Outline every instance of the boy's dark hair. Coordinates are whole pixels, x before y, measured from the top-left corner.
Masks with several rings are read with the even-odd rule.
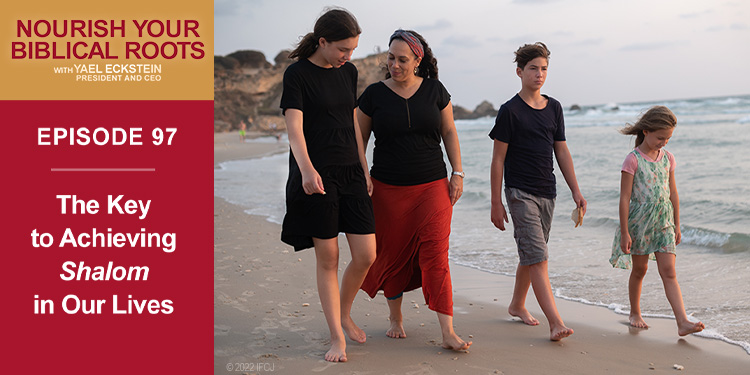
[[[545,58],[549,61],[550,54],[551,54],[549,50],[545,44],[541,42],[537,42],[533,44],[526,44],[518,48],[515,52],[515,57],[514,62],[516,62],[519,69],[524,69],[527,63],[536,58],[541,57]]]

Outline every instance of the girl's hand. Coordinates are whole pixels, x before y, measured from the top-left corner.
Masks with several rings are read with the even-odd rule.
[[[621,249],[624,254],[629,254],[631,253],[631,249],[632,241],[630,236],[629,233],[626,233],[621,235]]]
[[[302,172],[302,186],[304,191],[306,195],[319,194],[326,195],[324,188],[323,182],[321,177],[315,169],[311,169],[313,170],[306,172]]]
[[[499,203],[500,204],[492,204],[491,209],[491,220],[494,225],[503,232],[505,229],[505,223],[508,223],[508,216],[503,204]]]
[[[367,174],[365,174],[366,179],[367,191],[369,196],[372,196],[373,190],[373,186],[371,178],[368,172]]]
[[[461,196],[463,191],[463,178],[456,175],[452,175],[450,181],[450,195],[451,205],[455,205],[455,204]]]
[[[681,242],[681,229],[678,227],[680,226],[675,226],[675,245],[679,245]]]

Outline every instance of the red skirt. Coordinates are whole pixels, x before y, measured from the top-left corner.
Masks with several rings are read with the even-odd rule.
[[[425,301],[430,309],[440,313],[453,316],[452,288],[448,258],[450,227],[452,215],[449,193],[449,183],[447,178],[424,184],[409,186],[398,186],[386,184],[372,179],[374,187],[372,197],[376,228],[377,256],[361,287],[373,299],[378,291],[382,289],[387,298],[398,297],[401,293],[422,287]]]

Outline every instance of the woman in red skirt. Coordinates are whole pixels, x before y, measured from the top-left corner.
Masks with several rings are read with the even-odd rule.
[[[428,307],[436,312],[441,326],[444,349],[465,350],[473,343],[462,340],[453,330],[453,307],[448,255],[452,207],[461,196],[463,188],[463,176],[459,144],[449,94],[437,78],[437,62],[425,40],[414,31],[397,30],[390,38],[387,62],[388,70],[385,80],[370,85],[359,98],[357,116],[363,135],[363,144],[367,144],[371,131],[376,136],[371,173],[373,188],[372,196],[376,227],[377,257],[370,269],[361,288],[373,297],[382,289],[388,301],[391,325],[386,335],[393,338],[406,338],[401,310],[403,293],[421,287]],[[444,142],[453,171],[448,180],[440,142]]]

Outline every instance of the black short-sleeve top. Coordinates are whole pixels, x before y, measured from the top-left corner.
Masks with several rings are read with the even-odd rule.
[[[375,136],[371,174],[376,179],[387,184],[405,186],[422,184],[445,178],[447,174],[441,146],[441,130],[442,122],[441,111],[450,103],[450,95],[440,81],[433,79],[423,79],[421,85],[411,97],[406,99],[398,95],[381,81],[368,86],[358,100],[360,110],[372,119],[372,130]]]
[[[493,129],[489,134],[490,138],[509,144],[504,165],[505,186],[517,188],[531,194],[547,198],[556,198],[556,182],[553,163],[554,145],[555,141],[566,141],[562,106],[558,101],[551,97],[544,95],[549,101],[544,109],[535,109],[529,105],[517,94],[500,107]]]
[[[283,80],[283,91],[280,106],[285,114],[286,109],[297,109],[303,111],[303,130],[308,153],[313,165],[317,169],[332,165],[352,165],[359,162],[353,119],[356,102],[356,91],[358,75],[356,67],[348,62],[338,68],[322,68],[304,58],[287,67]],[[289,166],[296,167],[296,162],[291,154]]]

